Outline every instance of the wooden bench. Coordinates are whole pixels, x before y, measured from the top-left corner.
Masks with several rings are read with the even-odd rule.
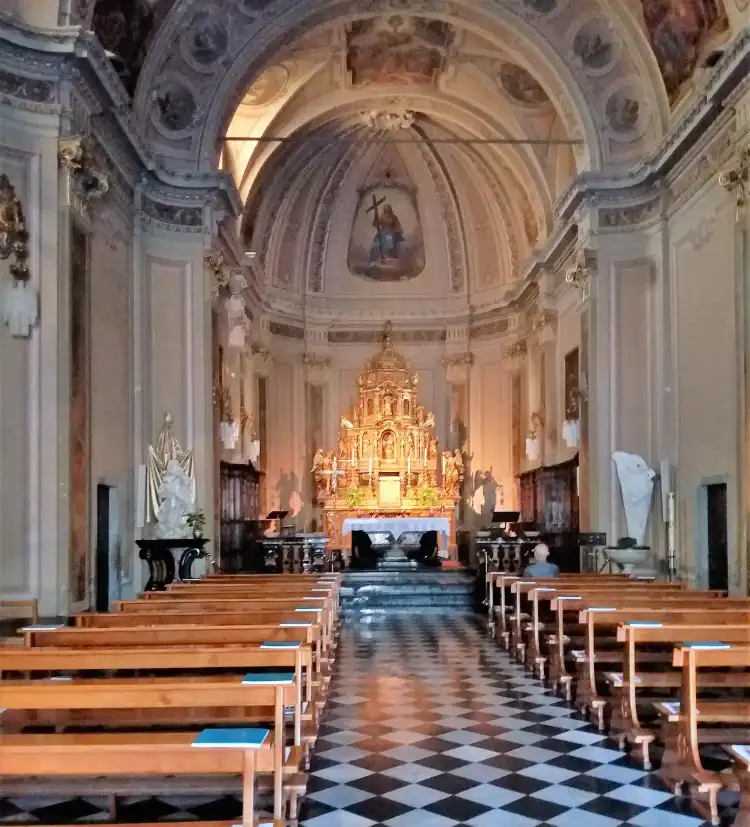
[[[576,701],[582,706],[587,706],[588,699],[592,698],[590,675],[586,665],[586,650],[591,644],[590,631],[580,621],[580,611],[587,606],[602,607],[615,602],[613,609],[634,603],[652,605],[651,593],[647,592],[636,601],[635,592],[618,590],[616,599],[608,590],[603,600],[599,592],[580,590],[576,593],[547,589],[538,593],[533,597],[540,602],[549,600],[554,618],[553,625],[554,633],[547,638],[550,667],[550,678],[556,688],[562,691],[567,701],[572,701],[573,675],[567,671],[566,663],[567,655],[573,658],[579,692]],[[621,651],[611,655],[607,648],[617,644],[615,626],[599,631],[600,664],[606,663],[608,657],[615,666],[622,661]],[[670,605],[684,599],[688,601],[719,598],[720,593],[705,593],[668,591]],[[664,605],[664,600],[656,597],[657,604]]]
[[[579,584],[565,584],[556,582],[554,586],[543,584],[550,581],[527,581],[514,584],[518,593],[525,593],[531,604],[531,612],[527,625],[518,629],[515,637],[520,637],[520,645],[525,655],[526,666],[544,680],[546,664],[554,654],[554,646],[558,647],[558,667],[555,671],[555,683],[559,680],[564,670],[564,661],[562,647],[565,641],[565,632],[570,630],[559,628],[555,620],[563,620],[556,617],[549,604],[557,597],[579,598],[583,600],[585,596],[595,600],[606,599],[613,591],[634,601],[642,597],[647,599],[654,594],[655,587],[636,580],[619,581],[615,587],[597,584],[587,585],[583,587]],[[680,584],[661,584],[664,588],[658,590],[671,596],[684,593]],[[549,627],[550,631],[548,637],[549,649],[543,648],[541,640],[542,632]]]
[[[691,786],[694,808],[714,825],[719,824],[718,795],[723,788],[739,790],[738,777],[730,772],[709,772],[703,768],[700,752],[700,743],[710,743],[729,747],[750,737],[750,701],[733,698],[712,699],[698,698],[699,681],[697,676],[700,669],[726,670],[750,670],[750,647],[707,643],[682,645],[674,650],[673,665],[682,670],[679,704],[656,704],[657,711],[662,715],[665,749],[659,774],[663,782],[677,793],[685,786]],[[745,678],[745,690],[750,690],[750,672],[734,672]],[[708,729],[709,724],[719,728]]]
[[[119,628],[130,625],[233,625],[287,623],[302,620],[311,620],[321,626],[321,642],[322,656],[327,660],[331,658],[333,649],[331,615],[325,608],[310,601],[293,601],[278,608],[259,606],[253,608],[250,602],[229,600],[211,604],[199,601],[182,603],[167,609],[160,602],[136,601],[139,607],[148,607],[113,613],[84,613],[73,616],[76,626],[107,628]]]
[[[32,649],[0,649],[0,679],[8,679],[8,673],[23,673],[27,680],[43,675],[80,675],[87,672],[153,672],[177,670],[184,673],[202,670],[267,668],[290,669],[294,672],[297,695],[293,708],[294,744],[299,747],[303,742],[303,710],[302,689],[305,673],[309,674],[312,667],[312,652],[309,646],[294,642],[281,644],[298,648],[273,648],[279,644],[268,643],[221,647],[190,646],[163,648],[158,647],[91,649],[40,648]],[[315,739],[307,732],[305,742],[311,746]],[[309,719],[315,726],[314,716]]]
[[[332,639],[333,627],[332,600],[328,597],[317,597],[305,595],[300,597],[280,598],[204,598],[196,596],[181,599],[176,597],[154,600],[117,601],[114,605],[115,614],[136,614],[199,613],[209,615],[239,615],[246,614],[253,618],[293,613],[303,613],[312,614],[314,610],[318,611],[323,630],[324,648],[328,648]],[[81,618],[81,625],[85,624],[87,613],[76,616],[76,624]]]
[[[491,572],[486,575],[488,587],[488,630],[493,637],[497,637],[497,623],[499,619],[501,634],[501,640],[505,649],[509,648],[507,616],[510,612],[510,603],[508,599],[511,595],[511,587],[516,581],[532,582],[541,584],[546,581],[537,581],[533,578],[525,578],[520,575],[510,575],[503,572]],[[621,581],[628,578],[621,575],[610,576],[602,575],[572,575],[562,574],[550,582],[579,583],[584,584],[595,578],[600,582]],[[499,606],[495,606],[495,591],[499,593],[500,602]]]
[[[320,629],[309,621],[296,621],[290,626],[276,624],[268,626],[155,626],[112,629],[59,627],[55,629],[40,629],[28,628],[25,632],[26,647],[46,647],[84,649],[89,648],[107,649],[129,647],[216,646],[224,647],[271,642],[300,642],[314,647],[313,666],[313,680],[305,682],[305,701],[313,701],[320,709],[325,705],[324,682],[321,677],[320,650]],[[318,693],[312,693],[317,686]]]
[[[616,628],[626,620],[653,621],[681,625],[694,621],[697,612],[710,625],[720,624],[743,625],[750,623],[750,608],[721,607],[727,600],[710,599],[704,602],[675,603],[671,608],[664,608],[665,603],[639,606],[613,601],[616,606],[588,607],[580,611],[579,622],[586,626],[586,643],[584,655],[578,664],[580,668],[576,694],[576,706],[583,711],[590,711],[600,731],[605,731],[605,710],[609,700],[599,695],[598,686],[606,684],[605,673],[611,670],[612,665],[622,668],[624,653],[622,645],[618,650],[607,649],[611,640],[617,647]]]
[[[613,673],[611,683],[613,694],[610,733],[616,735],[621,748],[630,743],[633,754],[641,757],[644,769],[651,769],[650,746],[658,736],[658,731],[643,725],[643,712],[653,707],[654,699],[642,697],[647,690],[656,690],[669,697],[662,699],[668,702],[676,700],[682,677],[680,672],[671,668],[674,646],[685,641],[700,642],[722,641],[740,645],[750,640],[750,626],[718,623],[714,625],[678,625],[653,621],[632,621],[618,626],[617,638],[624,646],[624,667],[622,673]],[[724,673],[703,672],[697,674],[698,688],[724,688],[744,685],[744,676]],[[643,647],[649,647],[651,657],[643,656]],[[659,671],[649,671],[655,664],[660,667]]]
[[[267,731],[261,747],[249,749],[240,746],[210,749],[196,747],[197,734],[193,732],[120,733],[0,735],[0,777],[18,778],[23,776],[92,778],[104,775],[117,776],[242,775],[242,827],[257,825],[255,818],[255,772],[274,772],[274,742],[272,734]],[[279,818],[271,822],[275,827],[283,827],[283,821]],[[267,825],[269,820],[259,821]]]
[[[280,680],[276,677],[258,678],[264,682],[246,684],[239,676],[173,678],[40,680],[36,681],[0,681],[0,708],[4,709],[2,720],[4,729],[10,724],[68,726],[138,726],[160,724],[190,726],[216,720],[232,723],[262,720],[264,716],[273,718],[274,818],[282,818],[284,770],[296,772],[302,759],[301,750],[296,746],[285,763],[285,707],[298,704],[298,689],[290,673],[290,679]],[[29,774],[20,770],[14,774]]]
[[[726,747],[726,751],[731,759],[740,795],[738,811],[732,827],[750,827],[750,744],[733,744]]]

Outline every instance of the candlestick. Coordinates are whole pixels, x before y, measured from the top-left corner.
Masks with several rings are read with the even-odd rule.
[[[409,456],[408,459],[407,466],[407,470],[410,475],[411,471],[411,456]]]
[[[373,460],[371,456],[369,459],[369,473],[371,476],[373,469]]]

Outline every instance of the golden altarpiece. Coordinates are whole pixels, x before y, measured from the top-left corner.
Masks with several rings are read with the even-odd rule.
[[[455,545],[455,513],[463,477],[463,462],[459,451],[439,453],[438,439],[434,436],[435,416],[418,404],[418,375],[411,370],[406,360],[393,346],[391,325],[387,324],[381,352],[368,362],[358,380],[358,400],[351,410],[341,417],[341,432],[337,452],[316,451],[312,471],[319,503],[323,506],[327,530],[332,544],[339,547],[345,545],[342,527],[345,519],[355,517],[387,517],[391,518],[444,517],[450,522],[449,544]]]

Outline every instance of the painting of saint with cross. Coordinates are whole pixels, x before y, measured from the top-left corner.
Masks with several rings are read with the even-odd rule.
[[[354,274],[378,281],[396,281],[415,278],[425,267],[425,256],[421,225],[414,195],[408,187],[396,185],[389,185],[370,188],[360,193],[360,199],[353,223],[348,259],[349,268]]]

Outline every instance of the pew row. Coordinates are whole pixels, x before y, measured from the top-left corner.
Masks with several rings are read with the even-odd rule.
[[[717,826],[720,822],[718,808],[718,796],[721,789],[746,790],[746,779],[740,784],[740,775],[730,772],[715,772],[704,769],[700,753],[700,743],[709,743],[735,750],[739,759],[741,752],[736,749],[737,744],[750,741],[750,699],[750,645],[738,646],[722,643],[691,643],[674,649],[673,665],[682,670],[679,704],[656,704],[657,711],[662,715],[663,737],[665,748],[659,773],[661,780],[678,794],[685,786],[691,789],[693,806],[702,816]],[[732,672],[744,678],[744,697],[699,698],[699,672],[702,668],[720,672]],[[741,801],[737,824],[747,823],[750,813],[746,796]]]

